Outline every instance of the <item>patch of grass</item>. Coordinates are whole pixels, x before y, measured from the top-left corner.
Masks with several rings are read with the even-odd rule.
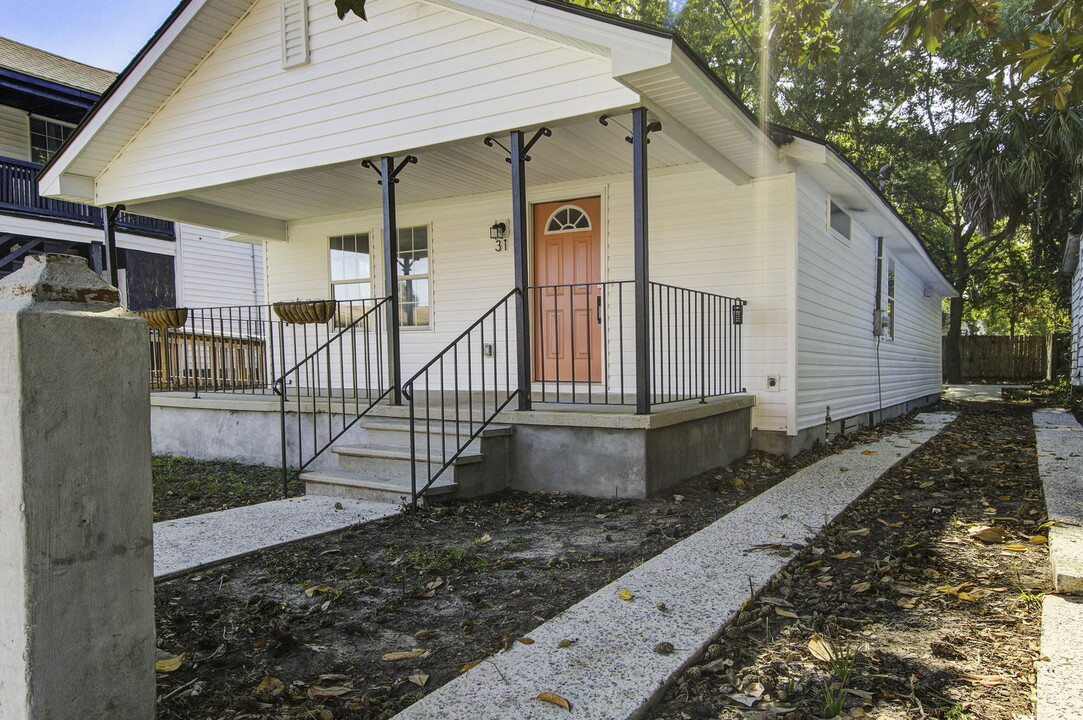
[[[964,707],[962,703],[956,703],[955,706],[945,712],[944,716],[944,720],[972,720],[972,716],[968,713],[964,711]]]
[[[154,520],[158,521],[177,518],[282,498],[281,469],[274,467],[244,464],[226,461],[204,461],[172,456],[159,455],[152,458],[152,471],[154,495]],[[289,490],[291,496],[302,494],[304,489],[299,481],[294,481]]]
[[[467,549],[461,547],[445,548],[424,548],[407,551],[402,556],[404,565],[415,570],[420,575],[434,574],[439,575],[459,574],[483,569],[488,566],[488,562],[471,554]]]

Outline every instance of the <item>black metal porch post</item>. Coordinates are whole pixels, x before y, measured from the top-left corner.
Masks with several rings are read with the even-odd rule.
[[[116,223],[119,213],[125,209],[124,205],[105,207],[103,214],[103,219],[105,242],[105,260],[108,273],[108,279],[111,285],[118,287],[119,280],[118,271],[118,257],[116,241]]]
[[[525,171],[526,153],[523,131],[511,131],[510,140],[510,154],[512,186],[512,215],[515,286],[517,290],[516,309],[517,327],[516,332],[518,367],[519,410],[530,410],[532,405],[530,388],[531,368],[531,355],[527,248],[527,209]]]
[[[385,295],[390,299],[387,305],[386,330],[387,334],[387,356],[389,380],[391,387],[391,405],[402,405],[400,348],[399,339],[399,300],[397,267],[398,245],[395,190],[396,178],[395,159],[385,155],[381,160],[384,243],[383,251],[384,259]]]
[[[647,136],[649,132],[646,109],[641,107],[632,111],[634,239],[634,289],[635,323],[636,391],[636,414],[649,414],[651,410],[650,363],[650,307],[647,178]]]

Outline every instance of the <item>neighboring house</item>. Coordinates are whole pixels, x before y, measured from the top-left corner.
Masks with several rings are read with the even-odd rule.
[[[41,191],[52,198],[113,204],[264,240],[270,300],[337,298],[338,313],[312,325],[268,326],[287,342],[266,377],[289,395],[288,464],[320,469],[306,476],[311,491],[364,495],[406,480],[451,491],[500,436],[489,425],[495,418],[515,431],[496,452],[506,469],[477,486],[564,489],[603,495],[645,495],[757,447],[792,454],[830,435],[934,401],[940,396],[940,301],[954,292],[917,237],[871,183],[830,144],[781,129],[765,129],[675,33],[549,0],[372,0],[369,21],[338,20],[330,0],[191,0],[181,5],[41,175]],[[277,403],[158,397],[156,434],[175,438],[171,450],[275,460],[266,438],[279,421],[256,416]],[[297,328],[312,328],[307,352],[296,352]],[[214,438],[180,431],[196,425],[213,429]],[[230,428],[249,439],[218,442]],[[405,406],[394,407],[400,376]]]
[[[115,78],[115,74],[0,37],[0,278],[19,268],[27,255],[53,251],[83,256],[100,273],[104,264],[103,211],[98,207],[40,197],[35,177]],[[124,300],[131,309],[170,307],[180,304],[206,305],[228,300],[242,305],[258,302],[262,292],[262,254],[220,239],[218,231],[189,226],[176,227],[172,221],[121,212],[118,218],[118,279]]]

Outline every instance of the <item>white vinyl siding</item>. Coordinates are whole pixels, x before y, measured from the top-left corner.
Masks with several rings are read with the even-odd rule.
[[[221,239],[219,231],[190,225],[178,225],[177,299],[179,305],[190,307],[206,307],[262,304],[264,299],[263,247]]]
[[[0,157],[6,157],[26,161],[30,159],[29,150],[29,137],[28,114],[24,111],[11,107],[0,105]]]
[[[827,194],[816,182],[799,172],[798,189],[799,226],[797,307],[798,359],[797,398],[797,429],[823,424],[829,406],[832,419],[841,419],[940,392],[941,386],[941,302],[939,297],[924,297],[924,282],[899,258],[895,259],[895,340],[877,340],[873,333],[876,286],[876,240],[854,217],[849,244],[840,243],[832,230],[825,229],[822,219]],[[883,308],[887,308],[887,263],[890,253],[885,253]],[[877,344],[879,348],[879,379],[877,368]]]
[[[1076,265],[1071,284],[1071,340],[1072,368],[1071,381],[1073,385],[1078,386],[1083,385],[1083,242],[1081,242]]]
[[[99,200],[120,197],[132,200],[419,147],[523,125],[530,126],[638,102],[639,96],[613,80],[609,59],[414,0],[386,0],[368,23],[355,18],[339,21],[330,2],[313,3],[309,10],[310,64],[285,70],[281,67],[281,0],[260,0],[97,180]]]
[[[762,430],[787,430],[792,399],[793,261],[795,234],[793,175],[781,176],[735,189],[709,169],[698,166],[690,169],[652,173],[650,183],[651,275],[660,282],[748,299],[744,329],[744,363],[747,391],[759,393],[752,424]],[[433,296],[432,332],[404,332],[401,337],[404,378],[408,377],[514,287],[513,252],[495,252],[488,230],[494,218],[508,217],[511,202],[507,193],[494,193],[399,207],[400,227],[431,223],[433,260],[431,280]],[[329,270],[325,248],[326,237],[371,227],[379,238],[381,217],[375,212],[364,215],[291,223],[289,243],[267,243],[268,286],[271,300],[318,299],[327,296]],[[530,203],[602,196],[603,281],[632,279],[632,201],[629,175],[585,181],[530,187]],[[631,362],[632,335],[631,286],[625,292],[626,361]],[[780,392],[763,393],[766,373],[782,375],[785,381]],[[611,381],[615,383],[617,338],[612,332],[608,347]],[[382,269],[382,249],[378,241],[373,244],[373,266]],[[514,347],[502,347],[502,338],[497,338],[496,357],[506,352],[514,363]],[[375,296],[383,296],[383,278],[376,280]],[[625,386],[630,394],[635,386],[629,369]]]

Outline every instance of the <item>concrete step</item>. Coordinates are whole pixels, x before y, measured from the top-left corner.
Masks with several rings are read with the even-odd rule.
[[[355,500],[363,500],[400,505],[411,502],[411,491],[409,478],[381,475],[377,473],[355,472],[344,470],[303,472],[300,476],[306,485],[306,495],[330,496]],[[441,476],[426,492],[421,501],[433,501],[440,498],[453,496],[458,488],[457,482]]]
[[[360,420],[359,425],[364,431],[371,444],[410,446],[410,425],[408,420],[396,418],[374,418]],[[440,422],[435,421],[428,424],[427,429],[424,422],[418,422],[415,433],[418,442],[424,442],[423,438],[427,435],[431,438],[432,447],[440,447],[441,436],[447,438],[446,442],[449,446],[453,440],[457,445],[459,441],[468,439],[472,433],[469,423]],[[481,440],[511,435],[512,429],[511,425],[489,425],[478,435]],[[473,444],[478,445],[478,439]]]
[[[403,478],[408,481],[411,474],[411,453],[408,446],[394,445],[373,445],[360,446],[350,445],[336,445],[330,450],[338,456],[339,467],[344,470],[368,473],[391,477]],[[454,466],[462,466],[480,463],[485,459],[482,453],[468,449],[452,462]],[[419,462],[418,473],[426,472],[426,464],[430,468],[427,472],[435,472],[442,464],[442,455],[439,445],[434,445],[429,459],[435,462],[425,463]],[[452,455],[456,448],[449,444],[446,449],[447,455]],[[425,460],[425,452],[419,452],[418,461]]]

